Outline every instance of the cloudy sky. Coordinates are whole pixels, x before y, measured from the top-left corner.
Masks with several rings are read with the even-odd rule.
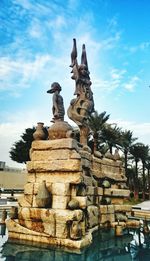
[[[37,122],[42,121],[49,127],[52,116],[51,111],[52,104],[51,96],[46,93],[52,82],[56,81],[60,83],[62,87],[62,95],[64,99],[65,107],[67,109],[74,92],[74,82],[71,78],[70,69],[70,55],[72,47],[72,39],[76,37],[78,50],[78,60],[80,63],[81,50],[82,44],[85,43],[87,52],[90,75],[92,83],[92,89],[94,93],[95,109],[100,113],[105,110],[110,115],[110,121],[117,123],[119,127],[133,131],[134,136],[139,138],[139,142],[150,144],[150,117],[149,113],[150,89],[150,71],[150,0],[144,0],[52,0],[0,0],[0,160],[5,162],[10,166],[20,166],[9,159],[9,152],[10,148],[15,141],[19,140],[21,133],[28,127],[35,126]]]

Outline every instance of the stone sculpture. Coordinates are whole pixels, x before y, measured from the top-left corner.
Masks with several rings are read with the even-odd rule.
[[[52,109],[53,115],[54,117],[52,121],[54,122],[59,120],[64,121],[64,117],[65,113],[64,105],[62,96],[60,95],[61,87],[59,83],[56,82],[52,83],[51,88],[51,89],[46,92],[52,94],[53,92],[53,105]]]
[[[53,119],[51,120],[53,123],[48,130],[48,135],[50,140],[55,139],[66,138],[69,132],[73,133],[72,132],[72,128],[68,123],[64,121],[65,110],[64,107],[63,98],[60,94],[61,89],[62,91],[60,84],[57,82],[55,82],[51,84],[51,89],[46,92],[54,95],[53,96],[52,100],[53,102],[52,111],[53,115]]]
[[[80,130],[80,140],[81,144],[86,145],[87,143],[87,137],[89,132],[88,123],[88,118],[90,115],[94,110],[94,105],[93,94],[91,90],[91,84],[88,67],[85,45],[84,43],[82,47],[81,63],[82,64],[78,65],[77,58],[77,54],[76,39],[73,39],[73,49],[71,53],[71,63],[70,67],[72,67],[72,72],[71,70],[72,75],[71,79],[75,80],[75,91],[74,95],[76,95],[76,98],[71,100],[70,105],[68,109],[68,117],[71,119],[79,126]]]

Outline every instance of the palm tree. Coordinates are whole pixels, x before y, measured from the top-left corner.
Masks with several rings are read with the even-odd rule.
[[[120,139],[121,150],[123,151],[124,155],[125,172],[127,179],[127,185],[129,181],[129,175],[127,175],[128,169],[128,156],[130,148],[132,145],[132,144],[138,139],[133,137],[133,132],[129,130],[124,130],[126,131],[122,131],[121,134],[121,141]]]
[[[117,127],[117,126],[116,124],[113,128],[112,125],[113,124],[106,124],[102,130],[101,134],[101,138],[103,141],[104,142],[108,145],[110,153],[112,154],[112,151],[113,147],[120,148],[121,132],[121,128]]]
[[[148,194],[149,198],[150,201],[150,157],[149,155],[146,161],[146,165],[145,166],[147,170],[148,182],[147,180],[148,186],[148,192],[149,196]]]
[[[140,143],[135,143],[137,144],[133,144],[130,148],[130,153],[131,153],[133,157],[131,158],[134,158],[135,164],[135,169],[134,184],[134,193],[135,199],[138,199],[139,189],[138,173],[138,162],[140,161],[141,155],[141,150]]]
[[[102,129],[103,129],[106,122],[109,118],[110,115],[108,114],[107,116],[106,111],[105,111],[99,114],[98,113],[96,110],[94,113],[92,113],[88,120],[89,127],[90,127],[93,140],[92,143],[93,141],[93,151],[99,150],[98,149],[99,143],[100,132],[101,134]]]
[[[142,183],[143,187],[142,185],[143,195],[143,200],[145,200],[145,197],[146,183],[145,169],[146,167],[146,160],[148,159],[149,153],[149,146],[147,145],[145,145],[141,143],[140,148],[141,153],[140,158],[142,162],[142,171],[143,185]]]

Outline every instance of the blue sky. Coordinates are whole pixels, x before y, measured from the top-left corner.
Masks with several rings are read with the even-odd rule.
[[[6,161],[7,165],[12,166],[18,166],[9,159],[9,150],[13,143],[19,139],[21,134],[25,128],[34,126],[37,122],[41,121],[49,126],[52,117],[51,110],[52,105],[51,96],[46,93],[52,82],[56,81],[60,83],[62,87],[62,95],[64,99],[65,107],[67,109],[74,92],[74,82],[71,78],[70,69],[70,55],[72,47],[72,39],[76,37],[78,50],[78,61],[80,61],[82,43],[86,43],[86,47],[91,80],[95,103],[95,109],[100,113],[105,110],[110,115],[110,122],[114,122],[124,129],[133,131],[134,136],[139,138],[139,142],[150,144],[150,116],[149,118],[150,82],[149,72],[150,64],[150,0],[144,0],[46,0],[0,0],[0,47],[0,160]],[[68,120],[67,114],[64,119]]]

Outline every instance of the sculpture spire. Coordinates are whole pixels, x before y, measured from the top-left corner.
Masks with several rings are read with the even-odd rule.
[[[88,118],[90,115],[94,110],[94,105],[93,94],[90,87],[92,83],[91,83],[89,75],[87,59],[85,45],[84,43],[82,47],[81,63],[82,64],[78,65],[77,58],[77,52],[76,41],[77,40],[73,39],[73,48],[71,54],[71,60],[72,64],[71,65],[72,69],[71,74],[72,72],[72,79],[75,80],[75,90],[74,95],[78,96],[77,97],[71,101],[70,105],[68,109],[68,117],[71,119],[79,126],[80,130],[80,142],[85,145],[87,144],[88,129]]]

